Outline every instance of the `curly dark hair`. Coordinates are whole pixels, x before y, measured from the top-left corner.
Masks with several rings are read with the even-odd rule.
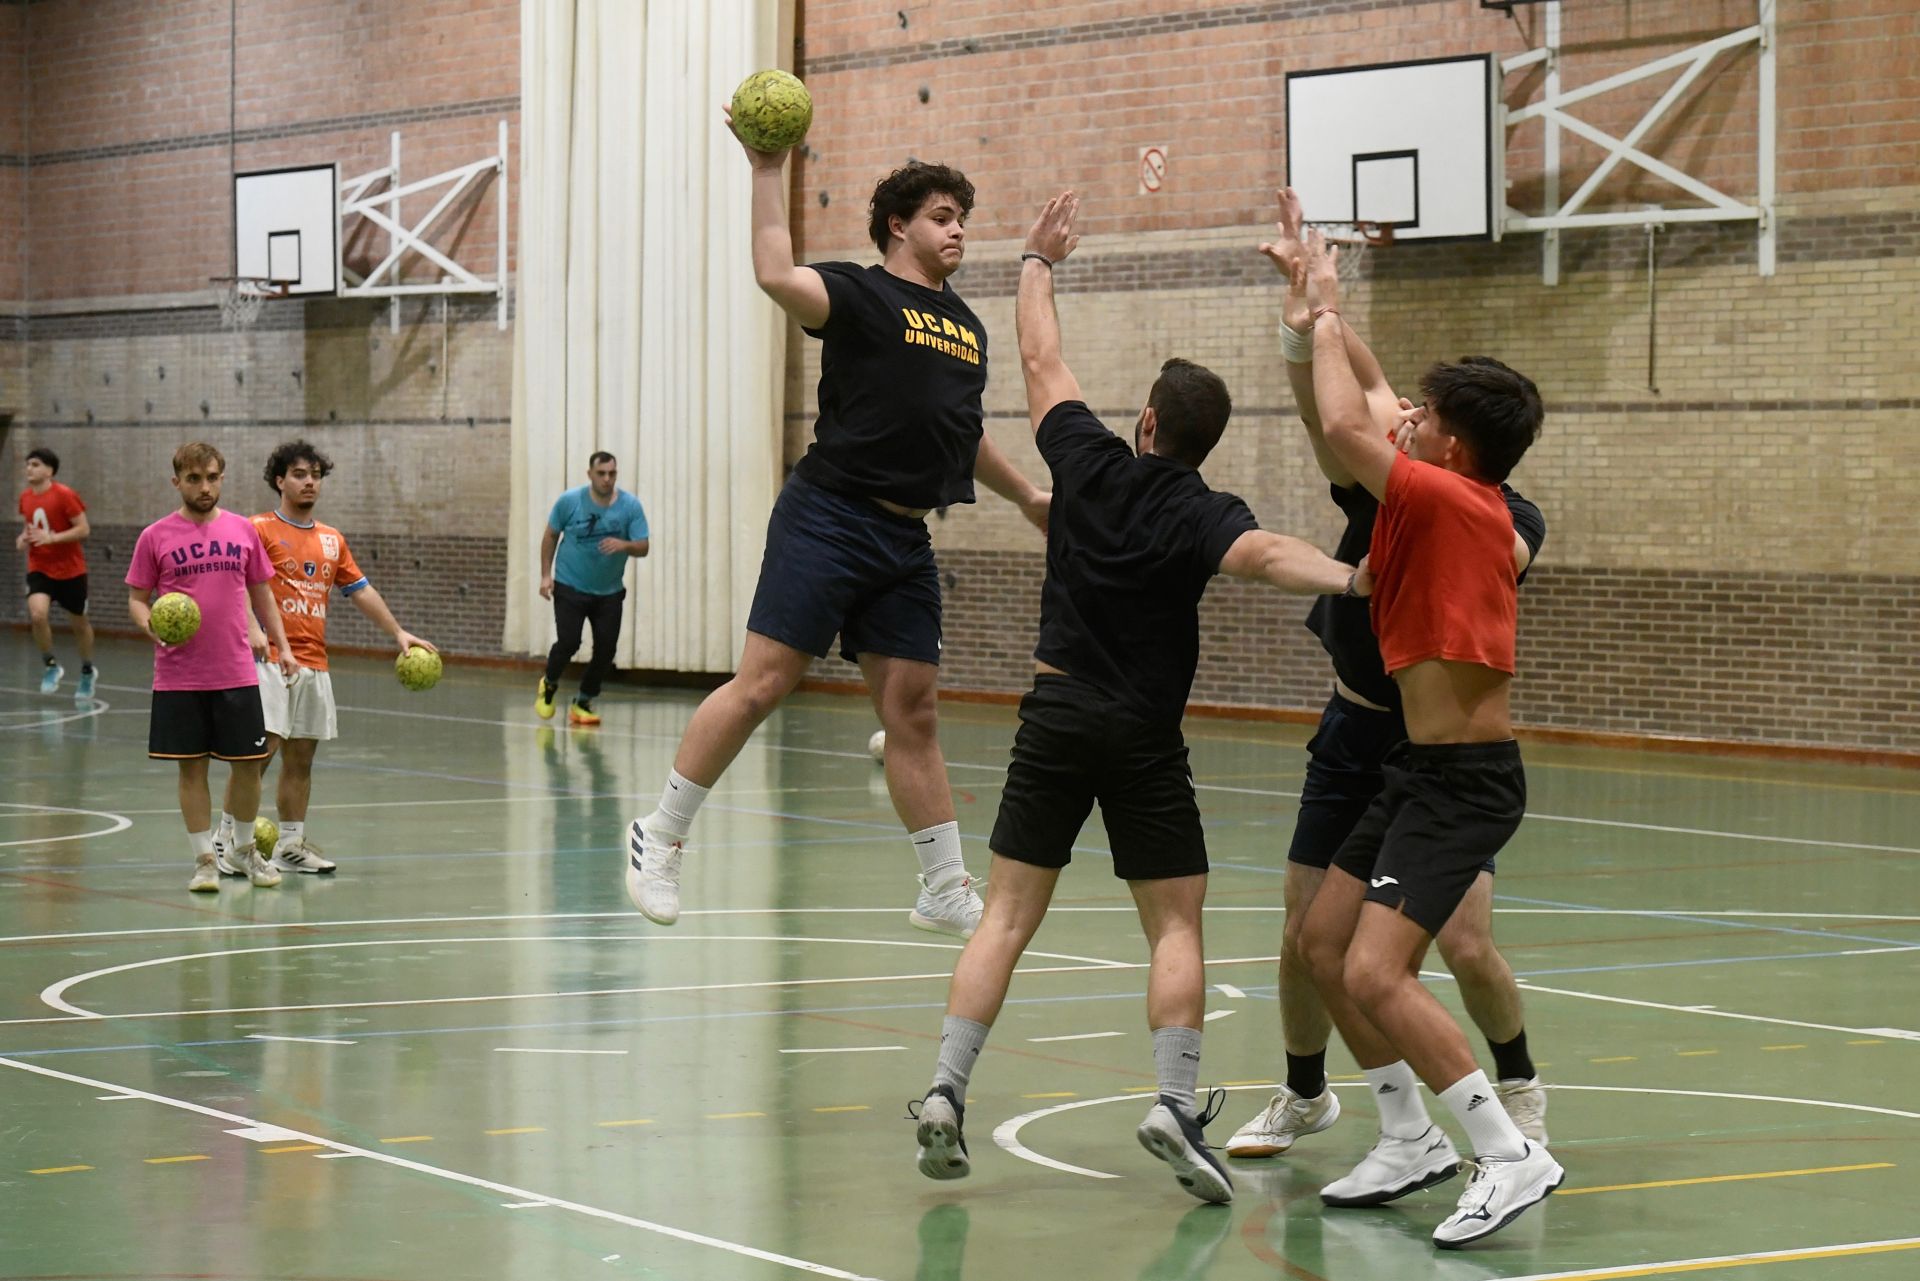
[[[869,236],[883,255],[893,237],[888,221],[895,216],[909,222],[932,195],[948,195],[958,204],[963,223],[974,207],[975,187],[959,170],[940,164],[928,164],[915,160],[891,172],[876,185],[869,207]]]
[[[277,495],[280,491],[279,482],[287,473],[295,462],[307,461],[323,479],[334,469],[332,461],[309,442],[301,438],[280,444],[268,458],[263,474],[266,483]]]
[[[1176,357],[1166,360],[1150,391],[1148,402],[1156,417],[1156,442],[1154,452],[1198,469],[1221,437],[1232,410],[1231,398],[1223,380],[1210,370],[1186,359]]]
[[[1544,405],[1535,382],[1496,359],[1485,356],[1467,356],[1455,362],[1436,363],[1423,375],[1420,385],[1424,397],[1444,428],[1466,443],[1479,478],[1496,483],[1504,481],[1539,434],[1544,416]]]

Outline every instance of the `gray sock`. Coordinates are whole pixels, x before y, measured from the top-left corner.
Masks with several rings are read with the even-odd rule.
[[[957,1100],[964,1102],[971,1072],[989,1031],[988,1026],[975,1021],[954,1016],[944,1017],[937,1065],[933,1084],[950,1086]]]
[[[1154,1056],[1160,1094],[1181,1105],[1191,1117],[1198,1107],[1196,1093],[1200,1062],[1201,1032],[1197,1029],[1174,1026],[1153,1029]]]

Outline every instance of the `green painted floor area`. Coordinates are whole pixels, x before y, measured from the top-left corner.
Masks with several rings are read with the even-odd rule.
[[[903,1104],[926,1088],[954,945],[908,927],[915,867],[864,743],[875,722],[861,699],[801,696],[757,735],[700,816],[677,928],[654,928],[629,910],[620,882],[624,822],[651,806],[696,695],[615,688],[594,732],[535,721],[532,676],[456,667],[434,692],[405,694],[382,662],[343,659],[335,673],[343,738],[322,748],[310,832],[341,872],[193,897],[170,765],[145,760],[148,657],[132,644],[106,645],[101,704],[42,696],[26,638],[8,634],[0,708],[0,1277],[585,1278],[1266,1278],[1336,1281],[1717,1275],[1771,1281],[1905,1281],[1920,1267],[1920,774],[1538,746],[1527,749],[1533,812],[1499,864],[1497,933],[1528,988],[1529,1038],[1553,1088],[1548,1122],[1568,1186],[1480,1251],[1438,1256],[1426,1239],[1462,1186],[1447,1184],[1377,1211],[1323,1211],[1316,1195],[1372,1142],[1368,1096],[1341,1080],[1349,1117],[1277,1162],[1236,1162],[1233,1207],[1198,1207],[1133,1140],[1153,1074],[1143,1004],[1145,950],[1096,818],[974,1077],[968,1128],[975,1176],[951,1185],[921,1179]],[[1200,720],[1188,726],[1215,867],[1207,926],[1211,992],[1203,1079],[1231,1089],[1216,1142],[1263,1104],[1280,1064],[1275,978],[1281,875],[1306,731]],[[942,728],[971,865],[982,868],[1013,724],[1011,709],[948,705]]]

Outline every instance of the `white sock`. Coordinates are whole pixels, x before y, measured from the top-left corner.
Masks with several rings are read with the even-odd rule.
[[[213,834],[210,829],[204,831],[188,833],[188,838],[190,849],[197,861],[203,858],[211,858],[213,853]]]
[[[1381,1134],[1391,1137],[1412,1139],[1418,1137],[1433,1125],[1419,1092],[1419,1082],[1407,1062],[1401,1060],[1380,1068],[1363,1070],[1363,1074],[1374,1097],[1379,1111]]]
[[[928,889],[937,892],[965,879],[967,875],[962,856],[960,838],[956,821],[950,821],[909,834]]]
[[[1477,1069],[1439,1094],[1439,1098],[1448,1106],[1466,1130],[1475,1156],[1501,1159],[1518,1159],[1526,1154],[1527,1142],[1506,1112],[1484,1072]]]
[[[671,770],[659,804],[643,825],[651,831],[656,828],[665,835],[684,839],[700,807],[708,795],[710,789],[697,784],[681,775],[675,770]]]
[[[275,844],[276,853],[293,845],[301,840],[304,829],[304,822],[287,822],[280,825],[278,838]]]
[[[222,811],[218,831],[220,840],[230,848],[234,848],[234,839],[236,828],[236,822],[234,816],[229,812]]]

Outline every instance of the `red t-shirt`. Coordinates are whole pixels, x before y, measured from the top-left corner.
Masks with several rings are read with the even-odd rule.
[[[28,524],[53,533],[66,532],[86,509],[77,493],[55,480],[44,494],[36,494],[30,489],[23,491],[19,500],[19,513]],[[28,545],[28,570],[58,580],[70,579],[87,573],[84,551],[79,541],[43,546]]]
[[[1425,660],[1438,659],[1477,664],[1510,674],[1514,672],[1517,620],[1513,522],[1500,487],[1400,455],[1395,457],[1368,553],[1375,586],[1371,598],[1372,621],[1386,670],[1390,675]]]

